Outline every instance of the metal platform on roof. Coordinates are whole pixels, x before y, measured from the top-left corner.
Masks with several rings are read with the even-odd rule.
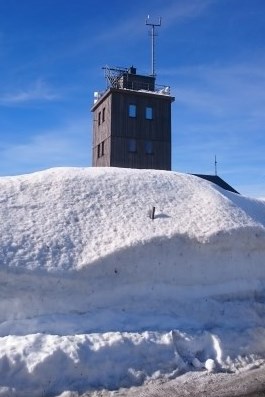
[[[126,89],[137,91],[148,91],[157,93],[165,95],[170,95],[170,87],[165,85],[157,85],[155,82],[156,79],[154,75],[137,74],[136,69],[134,66],[128,68],[120,67],[113,67],[105,66],[103,68],[104,72],[104,76],[106,80],[107,88]]]

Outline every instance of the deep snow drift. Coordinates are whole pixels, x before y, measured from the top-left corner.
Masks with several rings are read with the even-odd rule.
[[[265,362],[265,202],[244,197],[223,190],[197,177],[173,172],[103,168],[85,169],[62,168],[49,170],[29,175],[0,178],[0,396],[24,396],[57,395],[66,390],[82,392],[91,389],[128,387],[161,377],[174,377],[186,371],[235,371],[253,367]],[[153,205],[156,209],[155,219],[151,220],[147,213]]]

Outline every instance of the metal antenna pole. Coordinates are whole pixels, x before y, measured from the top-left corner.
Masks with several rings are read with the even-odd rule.
[[[158,23],[153,23],[149,22],[149,14],[146,20],[146,25],[151,26],[151,59],[152,65],[151,74],[154,78],[155,76],[155,36],[157,35],[155,32],[155,27],[157,27],[161,26],[161,16],[159,19]]]
[[[215,176],[217,176],[217,163],[216,154],[215,157]]]

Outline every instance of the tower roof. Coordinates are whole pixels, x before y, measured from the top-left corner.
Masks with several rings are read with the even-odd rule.
[[[195,174],[191,174],[193,175],[211,182],[224,189],[231,192],[239,194],[239,192],[237,191],[231,186],[221,178],[219,176],[215,175],[196,174]]]

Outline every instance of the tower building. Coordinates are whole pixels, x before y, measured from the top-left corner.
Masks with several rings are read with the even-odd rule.
[[[107,89],[102,93],[95,93],[94,104],[92,108],[93,118],[93,166],[102,166],[149,169],[171,170],[171,105],[175,98],[170,95],[169,87],[156,85],[155,75],[139,75],[134,67],[126,68],[112,68],[104,67]]]

